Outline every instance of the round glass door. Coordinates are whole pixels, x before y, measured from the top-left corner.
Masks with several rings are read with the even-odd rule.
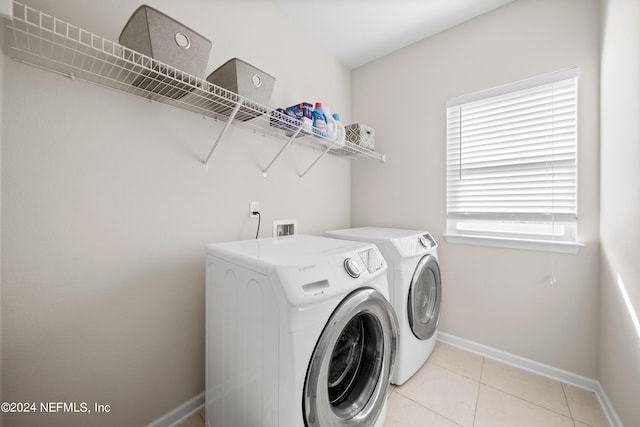
[[[440,309],[442,293],[441,288],[441,279],[439,266],[436,258],[432,255],[426,255],[420,260],[414,273],[410,286],[408,298],[408,318],[411,329],[413,333],[418,339],[425,340],[430,339],[436,331],[440,315]]]
[[[364,288],[349,295],[335,310],[318,341],[310,362],[305,383],[303,406],[306,426],[336,427],[341,426],[372,426],[378,418],[385,401],[397,348],[397,323],[393,309],[384,296],[374,289]]]

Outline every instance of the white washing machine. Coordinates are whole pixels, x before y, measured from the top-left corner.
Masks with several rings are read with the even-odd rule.
[[[390,300],[397,314],[399,325],[399,348],[396,368],[390,382],[398,385],[403,384],[425,363],[435,347],[442,295],[441,278],[437,254],[437,244],[431,235],[424,231],[372,227],[359,228],[331,231],[326,233],[327,236],[376,244],[388,264],[388,275],[391,299]]]
[[[295,235],[278,238],[242,241],[208,245],[206,250],[206,422],[208,427],[297,426],[383,426],[386,410],[386,398],[397,352],[397,319],[390,303],[385,261],[375,245],[314,236]]]

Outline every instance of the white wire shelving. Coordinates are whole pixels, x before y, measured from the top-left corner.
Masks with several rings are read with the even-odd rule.
[[[225,126],[219,133],[207,155],[201,160],[205,170],[209,161],[231,124],[241,126],[262,134],[275,137],[286,142],[274,157],[262,171],[265,176],[267,172],[284,151],[293,143],[319,148],[321,153],[309,167],[298,176],[303,176],[326,154],[348,157],[359,157],[381,161],[385,160],[384,155],[349,142],[341,144],[327,138],[320,138],[303,133],[299,122],[269,107],[253,101],[109,40],[18,2],[13,2],[13,20],[6,20],[9,32],[6,36],[9,56],[18,61],[70,77],[167,104],[224,122]]]

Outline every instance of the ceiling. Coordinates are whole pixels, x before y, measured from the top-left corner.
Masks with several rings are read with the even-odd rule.
[[[348,69],[354,69],[369,62],[415,42],[423,39],[506,4],[514,0],[271,0],[288,15],[308,31],[310,37],[334,54]]]

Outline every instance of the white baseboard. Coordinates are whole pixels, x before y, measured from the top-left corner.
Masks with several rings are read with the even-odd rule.
[[[559,381],[594,392],[605,415],[611,427],[624,427],[611,402],[599,381],[564,370],[509,353],[490,347],[462,338],[444,332],[438,331],[438,340],[442,342],[501,362],[510,365]]]
[[[600,382],[598,382],[598,389],[594,391],[597,397],[601,407],[611,427],[624,427],[624,426],[613,405],[605,391]]]
[[[189,416],[201,409],[205,404],[205,393],[203,392],[188,401],[175,408],[161,417],[144,427],[172,427]]]

